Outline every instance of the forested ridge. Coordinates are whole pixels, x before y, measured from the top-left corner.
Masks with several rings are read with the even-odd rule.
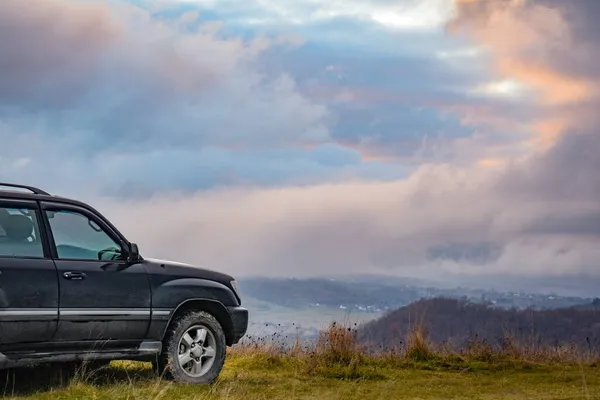
[[[408,334],[416,329],[421,329],[432,343],[445,344],[453,348],[463,347],[473,340],[484,341],[493,346],[500,346],[507,337],[524,345],[539,346],[568,346],[597,351],[600,347],[600,300],[598,299],[587,305],[547,310],[519,309],[500,309],[489,304],[473,303],[462,300],[442,298],[437,298],[418,301],[390,312],[378,319],[368,322],[358,330],[359,341],[373,347],[401,347],[405,345]]]

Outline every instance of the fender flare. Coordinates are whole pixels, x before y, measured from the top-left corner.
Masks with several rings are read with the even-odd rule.
[[[173,320],[184,310],[188,309],[193,310],[191,309],[201,310],[209,313],[215,317],[221,325],[225,335],[227,344],[231,345],[233,341],[233,325],[227,307],[219,301],[213,299],[199,298],[191,298],[183,301],[176,307],[170,316],[168,321],[162,333],[162,339],[163,341]],[[195,307],[191,304],[196,304],[199,306]]]

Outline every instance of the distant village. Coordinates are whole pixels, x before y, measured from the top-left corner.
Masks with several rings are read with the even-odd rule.
[[[282,339],[291,340],[297,337],[310,339],[316,337],[319,330],[335,319],[339,321],[349,319],[353,321],[364,322],[379,318],[394,310],[408,305],[418,300],[440,298],[456,299],[500,309],[528,309],[541,310],[556,309],[596,304],[600,307],[600,299],[571,296],[563,296],[551,293],[529,293],[518,291],[500,291],[476,289],[459,287],[451,289],[445,289],[412,285],[365,284],[321,279],[301,280],[266,280],[258,279],[252,282],[242,282],[246,304],[252,314],[250,332],[259,336],[276,333],[282,333]]]

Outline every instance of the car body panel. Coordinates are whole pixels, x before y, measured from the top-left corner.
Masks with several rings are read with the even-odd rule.
[[[224,273],[197,267],[187,264],[150,258],[146,258],[141,262],[149,274],[153,296],[152,306],[160,308],[174,308],[187,298],[204,298],[218,301],[226,306],[235,306],[240,305],[239,301],[231,286],[231,282],[234,278]]]
[[[54,338],[55,341],[136,339],[144,340],[149,326],[151,311],[151,292],[148,276],[143,265],[138,264],[123,268],[119,263],[88,261],[56,260],[60,283],[60,304],[58,329]],[[64,279],[63,274],[74,271],[85,273],[85,279],[77,280]]]
[[[40,212],[37,201],[29,199],[7,198],[0,197],[0,207],[4,213],[2,217],[8,217],[7,209],[24,209],[35,210],[37,215],[34,222],[37,226],[41,251],[38,257],[19,257],[6,255],[0,256],[0,349],[15,343],[31,343],[51,340],[55,332],[58,323],[59,289],[56,269],[53,261],[47,258],[48,250],[45,232],[42,226]]]
[[[30,343],[51,340],[57,327],[58,319],[59,293],[55,266],[52,260],[40,259],[28,259],[6,258],[0,257],[0,348],[15,343]]]

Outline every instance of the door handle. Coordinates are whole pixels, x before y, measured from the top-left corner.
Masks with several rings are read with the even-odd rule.
[[[70,272],[65,272],[64,271],[63,276],[65,279],[74,280],[80,280],[85,279],[86,276],[85,273],[78,271],[68,271]]]

